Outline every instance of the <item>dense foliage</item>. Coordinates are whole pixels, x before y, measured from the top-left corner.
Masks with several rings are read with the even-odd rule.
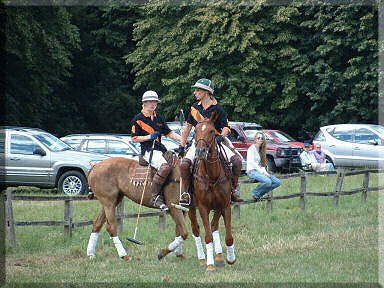
[[[212,79],[216,86],[215,96],[224,106],[230,120],[258,122],[267,128],[280,128],[294,135],[297,130],[304,128],[314,133],[321,125],[350,122],[378,123],[378,9],[373,6],[252,6],[230,5],[216,1],[214,5],[208,6],[186,4],[172,5],[170,1],[162,0],[150,5],[127,7],[12,7],[5,9],[6,59],[6,94],[7,124],[37,126],[59,135],[77,132],[129,132],[131,118],[140,111],[142,93],[149,89],[157,90],[163,102],[158,108],[168,121],[174,120],[180,108],[186,110],[194,100],[190,85],[203,76]]]

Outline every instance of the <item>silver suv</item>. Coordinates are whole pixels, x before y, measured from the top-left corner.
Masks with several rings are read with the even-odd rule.
[[[56,137],[49,133],[40,129],[23,127],[0,127],[0,143],[6,144],[0,148],[0,158],[6,161],[0,167],[0,184],[1,188],[16,186],[33,186],[41,188],[52,188],[57,187],[59,191],[68,195],[84,194],[88,192],[87,175],[92,165],[110,157],[92,153],[73,151],[71,147]]]
[[[333,162],[334,166],[359,167],[365,167],[376,168],[384,166],[384,127],[379,125],[367,124],[339,124],[335,125],[330,125],[321,127],[313,141],[314,144],[320,144],[329,162]]]

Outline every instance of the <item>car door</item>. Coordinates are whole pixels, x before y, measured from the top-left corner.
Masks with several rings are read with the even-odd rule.
[[[350,126],[342,126],[338,127],[332,128],[326,131],[331,135],[331,138],[327,140],[325,147],[323,147],[323,150],[328,150],[331,155],[333,155],[335,164],[337,166],[354,166],[353,155],[352,149],[353,145],[354,128]]]
[[[11,132],[6,139],[7,143],[6,147],[7,151],[6,156],[6,182],[9,183],[43,184],[49,183],[51,163],[50,158],[50,151],[42,145],[35,139],[29,136]],[[37,148],[42,149],[47,154],[44,156],[33,153]]]
[[[384,145],[383,147],[384,140],[378,135],[374,132],[367,128],[362,128],[355,129],[355,133],[353,149],[353,160],[356,167],[363,167],[378,168],[379,162],[384,163]]]
[[[247,152],[249,147],[246,142],[246,140],[235,128],[231,127],[231,133],[229,137],[229,139],[238,152],[241,154],[244,159],[247,159]]]

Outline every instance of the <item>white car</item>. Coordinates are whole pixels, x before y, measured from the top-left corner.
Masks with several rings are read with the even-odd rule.
[[[328,161],[332,162],[336,167],[357,167],[378,168],[384,166],[384,127],[380,125],[368,124],[339,124],[337,125],[330,125],[321,127],[313,141],[314,144],[321,144],[322,149],[326,155]]]
[[[60,138],[60,139],[78,151],[98,153],[107,155],[111,157],[123,157],[138,160],[138,156],[140,153],[140,146],[132,142],[130,135],[110,134],[73,134]]]

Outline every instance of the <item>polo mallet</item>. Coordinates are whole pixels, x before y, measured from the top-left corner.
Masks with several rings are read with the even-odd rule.
[[[183,128],[184,116],[183,111],[181,108],[179,117],[180,123],[180,136],[182,137],[183,132]],[[179,193],[180,195],[179,194],[180,198],[182,194],[182,178],[180,174],[180,189]],[[181,162],[183,159],[183,157],[181,157]]]
[[[146,173],[146,176],[143,189],[139,206],[139,211],[137,216],[137,220],[135,229],[134,236],[133,238],[127,237],[126,238],[127,240],[139,245],[142,245],[143,243],[137,240],[136,239],[138,228],[139,221],[140,217],[141,210],[144,194],[147,184],[148,180],[148,176],[150,172],[152,159],[154,147],[156,139],[153,142],[151,149],[149,158],[149,162]]]

